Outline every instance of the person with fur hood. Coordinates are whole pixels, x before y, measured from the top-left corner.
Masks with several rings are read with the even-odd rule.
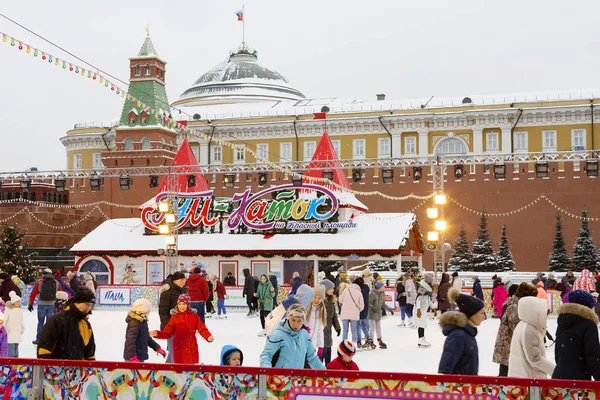
[[[365,304],[360,286],[355,283],[351,283],[342,293],[339,299],[339,302],[342,306],[340,318],[342,320],[343,340],[347,340],[349,334],[349,330],[351,327],[353,342],[357,342],[359,338],[358,333],[358,322],[360,319],[360,312],[365,308]]]
[[[594,311],[595,301],[592,295],[584,290],[574,290],[569,295],[569,302],[559,307],[558,325],[556,333],[555,359],[557,364],[552,375],[552,379],[565,379],[588,380],[600,380],[600,346],[598,332],[598,325],[599,321]]]
[[[518,316],[520,321],[514,331],[512,339],[510,351],[508,376],[513,377],[535,379],[545,379],[553,373],[555,367],[554,363],[546,359],[544,340],[546,330],[547,310],[545,301],[536,297],[525,297],[518,301]]]
[[[414,313],[413,322],[418,327],[418,347],[423,348],[431,347],[431,344],[425,340],[425,331],[427,327],[427,317],[428,309],[433,306],[433,302],[432,298],[433,290],[432,286],[433,278],[431,275],[426,275],[419,283],[415,305],[416,312]]]
[[[502,312],[504,304],[508,297],[507,290],[503,283],[501,278],[496,278],[493,284],[493,299],[491,303],[495,308],[495,315],[498,319],[502,317]]]
[[[523,282],[518,285],[512,285],[510,290],[516,289],[514,295],[510,296],[505,303],[503,312],[494,348],[493,358],[493,362],[500,364],[499,369],[499,376],[508,376],[509,357],[514,330],[520,321],[518,311],[518,305],[521,299],[527,297],[537,297],[537,288],[531,284]]]
[[[466,295],[459,292],[456,288],[452,288],[448,295],[451,302],[457,304],[459,311],[450,311],[443,314],[440,318],[439,323],[446,338],[442,355],[439,364],[438,373],[466,375],[478,375],[479,360],[478,357],[478,346],[475,338],[477,334],[477,328],[486,318],[484,302],[473,296]]]
[[[589,293],[594,292],[596,289],[594,281],[591,277],[589,269],[583,269],[579,278],[576,279],[573,285],[573,291],[581,290],[585,290]]]
[[[173,337],[173,363],[199,364],[199,356],[198,345],[196,337],[196,331],[208,342],[213,343],[214,337],[202,322],[195,309],[191,309],[191,300],[189,294],[181,294],[177,301],[176,307],[170,311],[171,317],[164,329],[157,331],[151,331],[150,334],[153,338],[166,339]],[[178,273],[182,273],[178,271],[174,275]]]
[[[148,327],[148,319],[151,308],[151,304],[149,300],[142,298],[134,302],[126,318],[127,327],[125,337],[124,355],[123,356],[125,361],[142,362],[148,360],[148,346],[166,359],[166,353],[154,339],[150,335]]]
[[[324,301],[324,305],[326,314],[326,323],[324,329],[324,350],[320,360],[322,362],[326,365],[331,361],[333,341],[332,334],[332,328],[334,328],[339,337],[341,333],[341,328],[336,309],[337,299],[334,294],[335,286],[330,280],[326,279],[319,282],[319,284],[323,285],[325,289],[325,293],[326,297]]]

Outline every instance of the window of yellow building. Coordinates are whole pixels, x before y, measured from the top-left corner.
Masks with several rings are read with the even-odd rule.
[[[365,158],[366,154],[366,140],[364,139],[353,139],[353,158],[356,159],[361,159]]]

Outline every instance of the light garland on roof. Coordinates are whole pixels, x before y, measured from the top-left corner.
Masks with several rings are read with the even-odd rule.
[[[187,128],[186,124],[182,124],[171,118],[161,116],[162,110],[156,109],[149,106],[130,94],[127,89],[124,89],[117,84],[108,79],[98,71],[94,71],[65,60],[54,56],[47,52],[43,52],[34,47],[1,31],[2,42],[7,43],[21,51],[25,49],[25,54],[32,54],[36,58],[41,55],[40,59],[46,61],[51,65],[62,66],[62,70],[71,72],[98,82],[111,91],[135,105],[141,110],[149,114],[153,112],[156,119],[161,118],[164,124],[168,127],[180,132],[208,142],[223,146],[228,147],[234,150],[242,150],[254,157],[258,163],[266,165],[277,170],[282,173],[286,173],[298,178],[301,177],[313,183],[319,183],[335,187],[341,191],[351,193],[355,195],[366,196],[377,195],[390,200],[424,199],[431,198],[412,194],[398,197],[387,195],[378,191],[366,192],[362,192],[350,189],[345,187],[325,178],[312,177],[304,176],[300,173],[281,167],[258,156],[257,152],[244,146],[237,145],[220,139],[213,138],[208,135],[192,129]]]
[[[516,214],[521,212],[535,205],[541,201],[545,201],[546,202],[553,207],[558,211],[572,218],[582,220],[584,218],[579,215],[574,214],[563,209],[557,205],[549,199],[543,194],[537,198],[525,205],[514,210],[502,213],[489,213],[472,209],[461,204],[454,199],[453,198],[449,198],[451,202],[452,202],[460,208],[462,209],[481,216],[484,212],[488,217],[504,217]],[[590,221],[600,221],[600,217],[587,217],[586,219]]]

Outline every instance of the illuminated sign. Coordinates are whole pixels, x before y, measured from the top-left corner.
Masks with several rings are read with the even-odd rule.
[[[304,229],[313,229],[355,227],[342,223],[326,223],[328,219],[335,215],[338,209],[339,203],[333,192],[322,186],[311,184],[304,184],[300,187],[290,184],[271,187],[254,194],[248,188],[243,192],[234,195],[230,202],[238,204],[237,208],[230,210],[226,225],[231,231],[242,224],[249,228],[257,230],[269,230],[273,228]],[[211,216],[211,206],[214,202],[213,191],[194,193],[182,193],[178,195],[179,199],[177,221],[177,228],[180,229],[189,224],[193,228],[203,225],[208,227],[216,225],[219,221],[218,217]],[[164,214],[158,213],[156,205],[151,205],[142,210],[141,217],[145,226],[152,231],[158,231],[158,227],[164,220]],[[299,189],[315,191],[318,195],[316,197],[300,196],[296,199],[295,192]],[[168,193],[160,193],[156,199],[157,203],[166,198]],[[324,210],[322,206],[326,205],[329,198],[331,206]]]

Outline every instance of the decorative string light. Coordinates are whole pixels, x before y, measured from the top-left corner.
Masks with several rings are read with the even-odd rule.
[[[564,214],[569,217],[581,220],[585,219],[579,215],[574,214],[563,209],[557,205],[549,199],[543,194],[537,198],[525,205],[516,209],[507,212],[501,213],[491,213],[485,212],[486,216],[491,217],[505,217],[519,213],[535,205],[541,201],[545,201],[559,212]],[[449,197],[449,200],[460,208],[475,214],[480,215],[484,213],[465,206],[461,204],[454,199]],[[600,221],[600,217],[586,217],[587,220],[592,221]]]
[[[34,201],[27,199],[18,198],[16,199],[4,200],[0,200],[0,204],[17,203],[26,203],[40,207],[57,208],[84,208],[96,206],[105,205],[112,207],[119,208],[123,208],[136,209],[140,207],[140,205],[132,205],[120,204],[107,201],[99,201],[91,203],[80,204],[74,205],[49,203],[40,201]]]
[[[420,196],[412,194],[404,196],[391,196],[378,191],[366,192],[362,192],[350,189],[336,183],[328,179],[305,176],[294,171],[291,171],[284,167],[279,166],[261,158],[257,157],[257,153],[245,146],[240,146],[223,140],[212,138],[207,135],[186,127],[171,118],[166,117],[162,120],[167,126],[179,129],[184,133],[196,138],[234,149],[238,148],[255,157],[259,163],[266,165],[279,171],[308,181],[314,183],[323,183],[334,187],[343,192],[351,193],[355,195],[366,196],[376,195],[391,200],[424,199],[431,198],[428,196]],[[57,65],[62,62],[64,70],[73,71],[83,77],[93,78],[105,83],[104,86],[122,97],[127,93],[127,100],[131,101],[132,105],[137,105],[138,108],[144,108],[148,113],[152,112],[158,115],[160,110],[152,108],[130,94],[127,91],[98,72],[94,72],[87,70],[83,67],[77,65],[43,52],[42,59]],[[0,33],[3,37],[3,42],[8,42],[8,35],[0,31]],[[15,39],[10,37],[11,46],[15,46]],[[37,56],[39,50],[34,47],[34,55]],[[24,42],[20,42],[23,46],[33,47]],[[71,68],[66,68],[67,62]]]

